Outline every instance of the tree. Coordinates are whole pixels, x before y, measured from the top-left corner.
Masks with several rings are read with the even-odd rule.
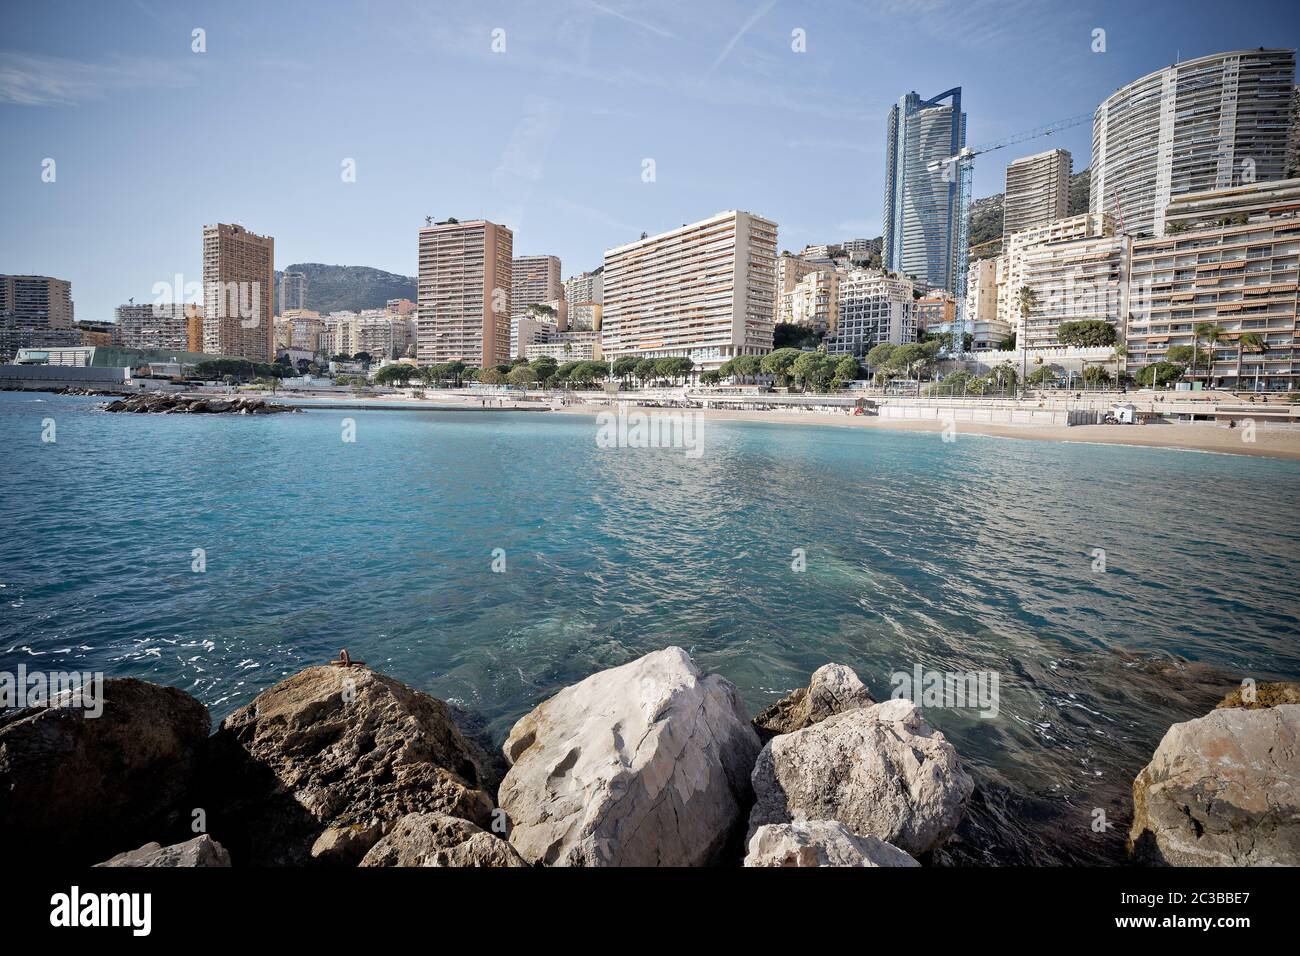
[[[385,366],[376,372],[374,379],[375,383],[381,385],[387,385],[398,384],[404,387],[416,373],[416,369],[412,366],[405,364],[394,364]]]
[[[624,382],[629,378],[634,376],[638,361],[636,357],[629,355],[624,355],[616,359],[612,365],[612,372],[615,377]]]
[[[744,355],[736,357],[733,361],[735,371],[740,375],[742,383],[746,378],[751,378],[757,383],[757,377],[762,371],[762,357],[755,355]]]
[[[357,353],[352,356],[352,360],[368,366],[372,360],[371,356],[368,352],[362,351]]]
[[[1026,384],[1037,387],[1041,387],[1055,381],[1056,379],[1056,373],[1051,367],[1044,366],[1036,369],[1026,377]]]
[[[779,385],[784,387],[788,384],[794,364],[803,353],[799,349],[789,348],[782,348],[769,353],[762,358],[760,366],[762,372],[775,376]]]
[[[462,361],[452,361],[446,365],[448,377],[452,379],[456,387],[460,387],[463,381],[462,377],[467,367]]]
[[[866,361],[869,367],[873,369],[878,369],[889,366],[889,360],[893,352],[898,346],[888,343],[880,343],[872,348],[866,355]]]
[[[524,388],[536,381],[538,375],[528,364],[516,366],[506,377],[507,381],[513,385]]]
[[[646,358],[638,360],[635,370],[636,377],[644,386],[653,381],[657,373],[657,363],[651,359]]]
[[[991,370],[989,377],[992,387],[1003,392],[1009,392],[1014,389],[1019,378],[1011,362],[1007,360],[1002,362]]]
[[[506,376],[494,367],[481,371],[479,379],[481,383],[490,386],[498,386],[506,383]]]
[[[530,367],[535,374],[536,380],[543,382],[555,375],[558,368],[558,364],[557,360],[549,356],[541,356],[530,362]]]
[[[1167,349],[1165,357],[1166,361],[1185,365],[1195,360],[1195,351],[1192,345],[1173,345]]]
[[[835,364],[835,378],[842,382],[857,380],[861,375],[861,368],[856,358],[851,355],[845,355]]]
[[[718,384],[722,377],[719,370],[710,370],[701,373],[699,380],[702,385],[712,386]]]
[[[1103,320],[1082,320],[1060,323],[1057,332],[1057,339],[1062,345],[1081,347],[1106,347],[1116,343],[1116,331],[1113,325]]]
[[[1162,361],[1145,366],[1136,373],[1134,379],[1139,385],[1146,386],[1162,387],[1182,376],[1186,369],[1185,365],[1176,362]]]
[[[656,362],[656,372],[658,376],[674,381],[678,378],[684,378],[690,374],[694,366],[693,360],[683,357],[669,357],[661,359]]]
[[[1120,364],[1123,358],[1127,357],[1128,351],[1126,345],[1121,342],[1115,344],[1113,352],[1113,360],[1115,364],[1115,381],[1118,385],[1120,381]]]
[[[1213,323],[1204,322],[1196,325],[1194,331],[1194,345],[1202,341],[1206,343],[1207,360],[1206,371],[1206,388],[1212,387],[1213,381],[1214,351],[1217,344],[1224,336],[1223,330],[1217,325]],[[1195,352],[1194,350],[1193,365],[1193,376],[1195,376]]]
[[[822,390],[834,373],[834,362],[821,352],[802,352],[794,362],[791,371],[795,381],[802,385],[805,389],[810,386],[815,390]]]
[[[1104,384],[1109,384],[1111,380],[1109,374],[1103,366],[1099,365],[1090,365],[1084,368],[1082,375],[1082,381],[1086,385],[1099,387]]]
[[[1238,337],[1238,344],[1237,381],[1240,388],[1242,355],[1247,352],[1261,355],[1267,351],[1267,344],[1263,336],[1255,332],[1245,332]],[[1256,372],[1255,391],[1258,391],[1261,363],[1256,365]]]

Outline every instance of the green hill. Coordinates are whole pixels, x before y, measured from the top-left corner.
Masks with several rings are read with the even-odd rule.
[[[300,263],[287,266],[284,271],[305,273],[306,279],[306,306],[324,315],[334,311],[359,311],[363,309],[383,308],[389,299],[405,298],[415,301],[417,297],[417,280],[413,277],[405,276],[370,267]],[[277,286],[282,273],[276,272]]]

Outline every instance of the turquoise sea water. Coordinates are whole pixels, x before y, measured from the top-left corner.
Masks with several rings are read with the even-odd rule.
[[[1300,463],[1234,456],[1018,440],[825,427],[706,422],[699,459],[671,449],[599,449],[594,418],[546,413],[323,411],[268,417],[112,415],[97,411],[98,399],[1,393],[0,668],[100,670],[173,684],[202,698],[218,719],[278,679],[348,648],[353,657],[480,715],[498,744],[516,718],[565,684],[672,643],[736,683],[753,713],[832,660],[852,665],[881,700],[894,670],[998,671],[1001,697],[997,719],[943,708],[928,712],[976,773],[982,796],[953,850],[954,859],[1104,861],[1121,858],[1131,782],[1170,722],[1200,715],[1245,675],[1261,680],[1300,677]],[[343,417],[356,419],[356,443],[340,440]],[[1094,833],[1094,808],[1103,808],[1114,828]],[[41,442],[43,419],[55,419],[57,442]],[[192,572],[193,548],[205,549],[206,572]],[[804,549],[807,571],[791,571],[793,549]],[[495,548],[505,550],[506,573],[492,573]],[[1106,549],[1106,572],[1094,571],[1093,548]]]

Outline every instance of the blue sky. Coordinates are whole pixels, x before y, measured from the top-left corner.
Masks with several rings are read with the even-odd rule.
[[[820,0],[548,0],[544,2],[222,2],[42,0],[39,4],[6,4],[0,15],[0,177],[3,184],[0,271],[70,278],[78,319],[105,319],[128,297],[149,301],[156,282],[201,279],[201,225],[230,220],[276,238],[277,266],[309,260],[416,273],[416,232],[425,217],[489,218],[514,228],[516,254],[557,253],[567,275],[599,265],[604,248],[735,207],[777,220],[781,248],[880,234],[884,116],[891,103],[912,88],[927,96],[962,85],[970,144],[980,144],[1091,110],[1116,87],[1178,59],[1235,48],[1298,45],[1300,5],[1275,2],[1062,3],[1049,0]],[[1074,153],[1076,171],[1089,162],[1090,125],[993,153],[977,162],[975,196],[1000,191],[1004,167],[1011,159],[1060,144]],[[1093,29],[1106,29],[1106,52],[1091,52]],[[206,53],[191,52],[194,28],[206,30]],[[356,183],[342,182],[342,162],[356,160]],[[41,182],[46,157],[56,160],[56,182]],[[791,51],[794,29],[806,33],[806,53]],[[492,52],[494,29],[505,30],[505,52]],[[641,181],[646,158],[655,160],[655,182]]]

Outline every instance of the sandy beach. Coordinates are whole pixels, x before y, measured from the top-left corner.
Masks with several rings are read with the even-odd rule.
[[[1249,430],[1208,422],[1192,422],[1137,425],[1006,425],[960,422],[956,426],[957,439],[963,434],[1017,439],[1141,446],[1300,460],[1300,428],[1284,425],[1259,425],[1254,432],[1254,441],[1248,441]],[[697,410],[707,420],[751,421],[790,425],[806,424],[937,433],[943,430],[944,422],[919,420],[897,421],[876,417],[799,411]],[[595,415],[610,408],[601,404],[567,405],[556,410],[562,413]],[[641,411],[675,411],[649,408]]]

